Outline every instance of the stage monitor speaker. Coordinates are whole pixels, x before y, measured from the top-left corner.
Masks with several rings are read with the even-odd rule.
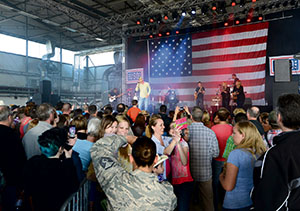
[[[41,103],[50,103],[51,99],[51,81],[49,80],[42,80],[40,84],[40,89],[42,94],[41,97]]]
[[[279,60],[275,60],[274,68],[275,72],[275,82],[290,82],[292,77],[291,70],[290,60],[286,59],[277,59]]]

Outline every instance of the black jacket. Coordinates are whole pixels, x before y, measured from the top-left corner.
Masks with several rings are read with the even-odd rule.
[[[252,195],[255,210],[271,211],[280,210],[286,210],[287,206],[291,210],[300,210],[300,187],[294,189],[290,188],[291,181],[300,178],[300,131],[284,132],[275,137],[273,141],[275,145],[268,150],[265,155],[260,158],[261,162],[262,172],[261,168],[257,168],[259,161],[256,163],[256,167],[254,170],[254,189]]]

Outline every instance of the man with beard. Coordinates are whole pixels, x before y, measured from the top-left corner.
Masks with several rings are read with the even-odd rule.
[[[23,138],[23,144],[25,151],[27,159],[29,159],[35,155],[40,155],[41,153],[40,148],[38,144],[38,138],[42,133],[51,128],[54,122],[54,115],[55,111],[53,107],[51,105],[44,103],[46,104],[41,104],[36,111],[39,121],[38,125],[28,131]]]

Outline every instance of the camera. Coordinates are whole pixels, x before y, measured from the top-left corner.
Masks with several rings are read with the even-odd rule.
[[[180,109],[180,111],[183,111],[184,109],[185,108],[181,106]]]

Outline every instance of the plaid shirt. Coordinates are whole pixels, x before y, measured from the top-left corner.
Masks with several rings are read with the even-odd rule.
[[[217,139],[215,133],[210,129],[206,127],[200,122],[194,122],[189,126],[190,138],[189,142],[190,148],[190,167],[193,179],[198,182],[202,182],[210,180],[212,177],[212,166],[211,168],[212,158],[219,156],[219,148]]]

